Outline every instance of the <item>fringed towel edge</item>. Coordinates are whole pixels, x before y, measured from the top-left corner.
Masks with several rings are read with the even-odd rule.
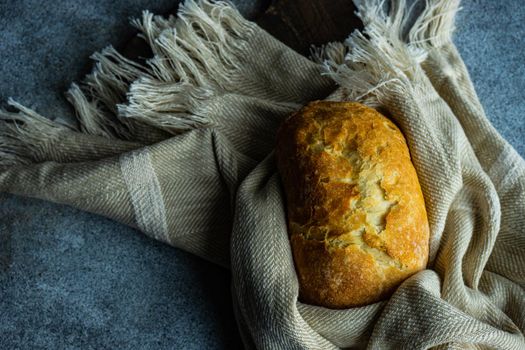
[[[204,115],[207,102],[220,91],[229,91],[235,84],[233,77],[241,64],[241,55],[245,53],[243,47],[254,31],[256,25],[244,19],[240,13],[227,2],[202,0],[187,0],[179,6],[178,17],[163,18],[144,11],[141,19],[133,20],[132,24],[140,31],[139,35],[149,44],[154,56],[143,64],[128,59],[120,54],[111,46],[91,56],[96,62],[92,72],[79,84],[73,84],[66,94],[68,101],[73,105],[79,124],[79,128],[70,127],[69,129],[93,135],[126,140],[133,140],[135,128],[147,125],[174,134],[208,125],[212,122]],[[51,141],[56,139],[57,130],[67,128],[38,114],[10,99],[9,103],[18,113],[1,110],[0,133],[0,166],[31,162],[31,153],[42,151],[42,140]]]
[[[335,42],[313,50],[312,57],[315,61],[323,64],[323,73],[345,88],[348,94],[347,99],[362,102],[375,107],[380,107],[393,90],[400,92],[410,88],[415,77],[423,74],[420,65],[426,58],[429,50],[440,47],[450,41],[454,28],[454,17],[459,8],[460,0],[425,0],[425,8],[412,24],[414,8],[418,1],[408,8],[406,0],[391,0],[389,12],[385,10],[385,0],[371,0],[362,2],[356,15],[363,21],[365,28],[362,32],[355,30],[343,43]]]
[[[155,56],[147,62],[149,74],[141,77],[131,84],[128,95],[128,103],[118,105],[119,118],[130,118],[164,130],[173,133],[208,125],[210,122],[203,111],[207,101],[219,91],[231,91],[235,83],[234,74],[240,67],[244,45],[254,31],[255,25],[243,18],[241,14],[226,2],[194,1],[190,0],[180,6],[177,19],[161,19],[145,11],[141,22],[135,20],[134,25],[142,31],[142,37],[147,40]]]
[[[73,130],[69,127],[48,119],[32,110],[16,102],[12,99],[8,99],[8,105],[17,110],[17,112],[11,112],[4,109],[0,109],[0,167],[9,166],[19,164],[28,164],[32,163],[45,145],[58,139],[59,133],[66,130]]]

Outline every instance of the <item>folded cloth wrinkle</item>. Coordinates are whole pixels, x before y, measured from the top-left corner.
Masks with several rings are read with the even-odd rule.
[[[416,19],[404,0],[389,0],[390,10],[386,11],[381,0],[363,0],[357,5],[365,30],[352,33],[344,43],[331,43],[315,51],[311,60],[298,54],[243,17],[229,3],[187,0],[179,9],[179,17],[167,19],[145,12],[142,19],[134,22],[155,55],[146,63],[131,62],[110,48],[94,56],[98,64],[84,83],[72,87],[69,97],[77,113],[79,128],[63,127],[12,101],[18,112],[0,111],[0,191],[63,203],[120,221],[164,242],[231,269],[233,305],[245,348],[276,349],[329,349],[361,347],[372,349],[524,349],[525,321],[525,162],[488,122],[462,60],[452,42],[455,15],[459,6],[459,0],[429,0]],[[387,301],[336,311],[299,302],[298,285],[286,227],[285,202],[273,155],[276,129],[285,117],[308,101],[322,99],[358,101],[383,110],[403,130],[423,191],[431,229],[430,260],[427,269],[407,279]]]

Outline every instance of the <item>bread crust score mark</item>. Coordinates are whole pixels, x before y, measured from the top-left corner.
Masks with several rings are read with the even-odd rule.
[[[387,297],[404,279],[425,268],[428,257],[429,228],[423,197],[404,137],[395,124],[375,110],[359,103],[317,101],[309,104],[283,122],[277,134],[276,158],[287,200],[288,229],[300,287],[300,299],[305,302],[332,308],[344,308],[372,303]]]

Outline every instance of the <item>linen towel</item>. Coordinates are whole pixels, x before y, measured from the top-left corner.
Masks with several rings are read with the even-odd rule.
[[[78,125],[73,127],[54,122],[10,100],[15,111],[0,111],[0,191],[65,203],[132,226],[155,238],[231,269],[233,299],[237,321],[246,348],[277,349],[329,349],[359,347],[374,349],[524,349],[525,323],[525,162],[488,122],[465,67],[451,40],[459,0],[428,0],[419,15],[404,0],[362,0],[357,5],[365,30],[352,33],[344,43],[331,43],[313,52],[312,60],[299,55],[241,16],[229,3],[186,0],[176,17],[164,18],[145,12],[141,20],[133,21],[155,56],[143,64],[131,61],[110,47],[92,56],[97,65],[81,85],[73,85],[67,94],[77,113]],[[343,310],[332,310],[298,302],[298,284],[286,229],[285,204],[273,154],[276,129],[285,116],[312,100],[323,99],[360,101],[377,108],[390,117],[404,132],[423,191],[431,230],[429,267],[405,281],[388,301]]]

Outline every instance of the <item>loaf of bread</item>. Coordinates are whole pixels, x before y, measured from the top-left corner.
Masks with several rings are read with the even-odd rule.
[[[303,302],[333,308],[344,308],[372,303],[387,297],[406,278],[425,268],[428,257],[429,229],[423,196],[404,136],[393,122],[375,110],[359,103],[317,101],[309,104],[285,120],[278,131],[276,153],[278,168],[286,195],[288,228],[296,268],[300,286],[300,298]]]

